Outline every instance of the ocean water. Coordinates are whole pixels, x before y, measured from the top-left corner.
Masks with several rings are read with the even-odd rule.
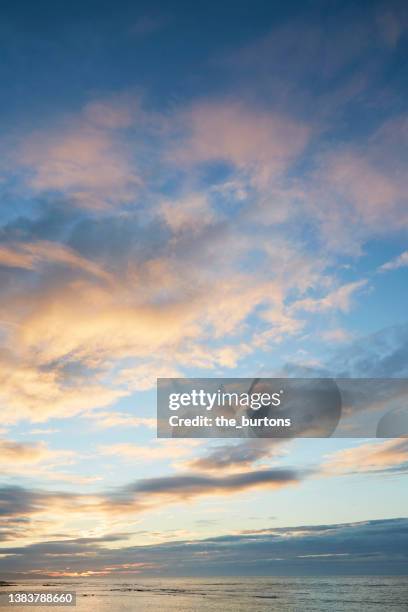
[[[15,610],[72,610],[98,612],[151,612],[155,611],[234,612],[272,611],[287,612],[377,612],[408,611],[408,577],[312,577],[194,578],[136,579],[116,581],[110,580],[28,581],[1,588],[1,592],[24,590],[74,590],[77,594],[76,608],[51,606],[31,607],[11,606]]]

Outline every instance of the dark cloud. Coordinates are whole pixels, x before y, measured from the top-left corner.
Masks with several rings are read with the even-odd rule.
[[[12,517],[30,514],[35,512],[39,505],[45,501],[45,494],[39,494],[19,486],[5,486],[0,489],[0,516]]]
[[[8,578],[33,570],[40,575],[46,576],[48,572],[63,571],[68,565],[72,571],[103,571],[106,567],[108,573],[126,573],[126,564],[146,564],[145,574],[153,574],[158,571],[163,575],[310,575],[355,574],[386,575],[405,574],[408,561],[408,518],[377,520],[354,523],[274,528],[245,532],[199,540],[168,542],[156,545],[109,548],[110,538],[82,538],[74,540],[44,542],[26,547],[5,549],[6,556],[0,560],[0,566]],[[122,534],[118,534],[118,539],[123,539]]]
[[[49,491],[37,489],[29,489],[21,486],[5,485],[0,487],[0,518],[14,525],[16,520],[20,520],[24,521],[36,514],[51,508],[52,504],[58,505],[68,511],[70,507],[74,507],[75,503],[86,500],[86,497],[72,492],[54,491]]]
[[[269,469],[239,473],[221,477],[198,474],[188,474],[139,480],[118,491],[118,495],[120,499],[130,494],[146,493],[151,495],[160,494],[176,495],[181,498],[211,493],[235,492],[259,486],[280,486],[299,482],[302,477],[301,473],[291,469]]]
[[[51,541],[45,541],[24,547],[24,556],[31,557],[44,554],[50,555],[63,554],[78,554],[91,550],[100,549],[103,545],[125,540],[129,538],[131,534],[119,533],[117,534],[113,533],[111,534],[99,537],[76,538]],[[21,554],[21,547],[13,547],[2,548],[2,552],[7,555]]]
[[[188,464],[189,469],[194,469],[207,471],[227,469],[236,467],[241,469],[250,466],[255,462],[260,460],[269,458],[274,455],[279,455],[280,448],[282,441],[278,439],[273,440],[267,439],[250,439],[234,443],[221,444],[209,449],[206,455],[192,459]]]

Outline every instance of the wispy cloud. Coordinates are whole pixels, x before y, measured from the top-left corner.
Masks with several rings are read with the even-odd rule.
[[[375,441],[362,444],[354,448],[343,449],[330,455],[323,468],[326,473],[334,475],[337,474],[342,475],[353,474],[355,475],[368,473],[379,474],[379,473],[386,474],[406,473],[408,470],[408,440],[404,439],[395,439],[397,440]]]
[[[213,472],[232,471],[241,471],[244,469],[253,469],[254,465],[269,463],[273,460],[280,457],[286,450],[281,448],[285,441],[278,439],[255,439],[253,440],[243,440],[239,442],[220,444],[211,447],[202,455],[194,458],[184,464],[192,470],[196,470]]]
[[[305,298],[294,303],[291,308],[294,310],[304,310],[312,312],[321,312],[333,310],[338,310],[346,312],[350,309],[353,295],[367,285],[367,281],[363,279],[342,286],[332,291],[323,297],[315,298]]]
[[[304,149],[310,136],[310,127],[303,123],[283,114],[264,112],[260,109],[249,108],[233,99],[222,101],[206,102],[195,105],[183,118],[186,123],[188,138],[182,145],[171,154],[174,161],[190,164],[216,160],[222,160],[233,164],[239,169],[253,176],[254,183],[261,187],[267,185],[269,180],[280,176]]]
[[[46,241],[40,241],[31,243],[13,243],[0,246],[0,265],[12,268],[20,268],[28,270],[34,270],[42,264],[53,264],[71,267],[81,270],[109,282],[110,278],[109,274],[93,262],[83,257],[67,246],[56,242]]]
[[[398,256],[390,261],[387,262],[380,266],[378,270],[381,272],[390,271],[394,270],[408,266],[408,251],[405,251]]]
[[[58,124],[46,130],[29,134],[22,138],[15,155],[14,165],[23,169],[26,183],[36,192],[46,192],[63,193],[70,197],[71,201],[81,207],[98,210],[123,202],[134,200],[141,184],[141,178],[134,166],[134,161],[125,143],[121,130],[130,126],[136,119],[139,106],[136,99],[119,99],[97,101],[88,104],[78,116],[67,117]]]

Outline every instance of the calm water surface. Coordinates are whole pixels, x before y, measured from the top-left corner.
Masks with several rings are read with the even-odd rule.
[[[254,611],[311,612],[387,612],[408,611],[408,577],[371,577],[335,577],[303,578],[262,577],[248,578],[207,578],[137,579],[118,581],[109,580],[43,581],[18,582],[14,587],[2,587],[0,591],[28,590],[34,588],[38,590],[75,590],[77,594],[77,607],[13,607],[14,610],[71,610],[101,612],[112,612],[195,611],[250,612]]]

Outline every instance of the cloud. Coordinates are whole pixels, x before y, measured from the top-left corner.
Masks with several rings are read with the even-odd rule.
[[[251,469],[253,465],[261,463],[265,460],[270,460],[282,455],[282,440],[258,439],[253,440],[244,440],[235,443],[221,444],[209,448],[205,454],[194,458],[184,464],[184,466],[192,470],[208,471],[212,472],[229,471],[239,471],[245,469]]]
[[[116,457],[129,462],[139,462],[148,463],[158,461],[164,461],[168,464],[175,460],[190,454],[193,447],[201,442],[197,440],[177,440],[176,444],[174,440],[159,440],[154,444],[143,446],[139,444],[121,443],[100,446],[99,451],[102,455]]]
[[[1,355],[4,377],[2,390],[7,418],[33,418],[39,421],[52,416],[68,416],[106,406],[134,390],[147,389],[153,385],[157,376],[180,376],[182,367],[194,365],[205,368],[234,367],[239,360],[253,351],[256,344],[243,338],[246,319],[257,310],[263,324],[282,334],[299,329],[299,324],[285,314],[283,302],[286,292],[293,288],[291,279],[269,278],[263,273],[254,274],[236,269],[239,259],[252,245],[241,238],[238,244],[225,232],[194,237],[190,248],[188,236],[174,242],[174,235],[155,223],[142,228],[140,221],[132,215],[121,222],[112,217],[92,223],[81,215],[65,219],[61,211],[59,234],[67,236],[64,242],[48,241],[43,234],[56,228],[44,218],[39,220],[19,219],[5,228],[6,235],[21,237],[3,243],[0,252],[4,266],[5,290],[2,295],[0,314],[5,349]],[[211,266],[214,255],[223,252],[229,240],[232,244],[218,267]],[[273,335],[265,339],[265,344],[275,342]],[[41,226],[42,240],[34,239]],[[219,344],[209,349],[209,339]],[[108,376],[115,368],[115,377]]]
[[[84,533],[84,524],[92,525],[93,530],[106,529],[106,525],[121,525],[127,529],[129,524],[129,517],[159,509],[167,505],[194,501],[203,497],[225,496],[237,495],[246,491],[264,490],[273,490],[299,484],[306,474],[287,468],[283,469],[273,468],[236,473],[220,476],[191,472],[167,476],[140,479],[122,486],[92,493],[24,488],[16,486],[0,486],[0,519],[4,528],[14,532],[14,521],[23,517],[26,521],[20,530],[18,538],[28,543],[44,541],[51,534],[63,531],[69,523],[71,538]],[[135,455],[143,460],[149,455],[141,453]],[[173,456],[179,458],[182,453],[174,452]],[[186,452],[193,445],[186,444]],[[76,485],[81,484],[81,479],[77,478]],[[65,481],[63,473],[60,480]]]
[[[406,224],[405,120],[403,116],[381,123],[388,110],[402,108],[399,99],[378,81],[386,73],[398,78],[396,49],[406,23],[391,7],[377,19],[363,10],[364,20],[338,7],[333,15],[316,24],[295,19],[242,50],[232,49],[228,76],[217,62],[217,82],[225,91],[216,97],[183,101],[183,108],[162,95],[164,113],[145,113],[138,99],[127,97],[99,99],[64,117],[49,99],[54,119],[36,116],[11,153],[2,185],[5,221],[1,229],[1,338],[5,346],[0,355],[2,417],[8,422],[83,415],[101,428],[152,426],[152,420],[110,405],[133,392],[151,388],[156,374],[172,375],[203,368],[215,376],[253,356],[245,369],[285,359],[301,330],[307,335],[310,313],[317,315],[322,336],[331,341],[343,339],[333,320],[325,333],[322,314],[347,313],[368,285],[361,278],[341,282],[336,278],[340,252],[361,254],[364,242],[400,231]],[[295,485],[306,476],[301,471],[270,469],[280,446],[247,440],[227,446],[220,445],[193,457],[179,446],[154,445],[150,448],[121,443],[104,449],[107,466],[114,455],[136,462],[151,458],[184,462],[189,472],[142,480],[93,495],[77,492],[82,481],[76,476],[74,492],[4,489],[0,509],[10,512],[9,528],[16,533],[20,517],[31,522],[24,537],[45,540],[65,522],[78,535],[87,521],[102,528],[116,520],[128,524],[135,513],[173,503]],[[72,576],[149,568],[137,555],[155,555],[155,550],[131,551],[103,558],[101,549],[108,541],[78,541],[34,549],[31,571],[52,571],[52,564],[73,563]],[[337,355],[333,368],[349,374],[405,375],[407,335],[402,327],[357,342]],[[315,539],[334,530],[303,528],[309,540],[298,547],[295,559],[340,559],[340,555],[360,555],[349,542],[366,527],[337,526],[340,541],[321,544]],[[284,553],[279,538],[296,546],[306,535],[288,530],[257,541],[258,549],[251,552],[251,538],[235,539],[237,567],[252,566],[255,572]],[[34,471],[45,477],[45,466],[63,459],[43,444],[2,441],[5,470]],[[219,541],[182,543],[167,553],[189,568],[191,550],[221,556],[229,534]],[[403,456],[405,449],[391,445],[367,454],[371,471]],[[153,16],[130,21],[119,31],[142,38],[162,27]],[[371,525],[359,545],[361,554],[376,555],[372,534],[382,529],[392,541],[392,525]],[[85,567],[89,560],[68,557],[77,545],[80,556],[95,553],[94,568]],[[374,567],[360,558],[345,570]],[[26,560],[10,550],[10,567]],[[262,352],[278,345],[280,350],[264,359]],[[223,572],[219,556],[210,569]],[[85,74],[94,71],[94,52]],[[43,563],[42,553],[56,556]],[[369,87],[377,81],[376,97]],[[113,81],[126,75],[120,69]]]
[[[382,272],[395,270],[404,267],[408,267],[408,251],[405,251],[391,261],[385,263],[378,268],[378,271]]]
[[[32,490],[19,487],[5,487],[1,488],[4,516],[13,516],[20,512],[24,514],[49,513],[50,505],[63,504],[66,515],[82,513],[85,509],[98,513],[140,512],[147,510],[157,502],[160,505],[207,495],[224,495],[230,493],[238,493],[246,490],[260,488],[278,488],[299,483],[304,475],[293,470],[273,468],[233,474],[220,477],[195,473],[189,473],[153,478],[141,479],[118,488],[91,495],[67,492]],[[76,500],[76,507],[69,508],[69,503]]]
[[[311,312],[323,312],[333,310],[339,310],[347,313],[351,306],[351,300],[354,293],[367,285],[367,281],[365,279],[343,285],[327,294],[326,296],[319,298],[305,298],[296,302],[291,306],[292,310],[305,310]]]
[[[333,329],[329,329],[321,333],[323,339],[328,342],[335,343],[341,343],[348,342],[351,338],[351,334],[347,331],[341,328],[335,328]]]
[[[251,472],[236,473],[231,475],[215,476],[190,473],[158,478],[144,479],[123,488],[111,498],[113,502],[118,501],[134,501],[142,493],[152,496],[168,497],[173,500],[177,499],[187,500],[201,495],[216,494],[226,494],[254,488],[276,488],[299,483],[303,475],[291,469],[280,469],[276,468],[267,470],[255,470]]]
[[[328,358],[317,365],[310,365],[299,363],[286,363],[280,371],[284,376],[297,377],[331,377],[339,379],[351,379],[349,383],[351,391],[353,387],[353,379],[373,379],[376,393],[381,393],[381,399],[385,400],[392,390],[398,394],[400,390],[404,392],[403,379],[407,378],[407,348],[408,328],[407,323],[383,328],[373,333],[353,339],[343,346],[337,346]],[[367,392],[362,394],[363,403],[367,402],[372,403],[375,398],[372,391],[368,385]],[[389,382],[396,378],[396,383],[390,386]],[[355,394],[356,401],[359,394]],[[356,380],[356,389],[359,384]],[[360,392],[364,390],[360,387]]]
[[[196,104],[182,117],[190,131],[189,138],[177,149],[171,153],[173,161],[190,164],[218,160],[222,160],[233,164],[241,170],[253,174],[255,185],[265,186],[270,179],[283,173],[294,159],[302,152],[310,136],[310,127],[288,116],[247,107],[233,99],[223,102],[211,101]]]
[[[61,431],[55,428],[36,428],[29,431],[30,436],[31,435],[49,435],[60,432],[58,431]]]
[[[89,413],[85,413],[83,416],[91,419],[98,428],[107,429],[114,427],[146,427],[152,429],[156,429],[156,418],[131,416],[132,414],[122,412],[116,411],[93,411]]]
[[[58,415],[62,417],[72,416],[89,409],[108,405],[123,395],[123,391],[111,389],[107,385],[85,382],[81,377],[74,383],[64,380],[64,375],[56,369],[45,369],[38,363],[32,364],[20,362],[14,357],[7,354],[0,355],[1,371],[0,381],[1,385],[0,396],[3,402],[2,417],[4,423],[13,423],[22,419],[28,419],[34,422],[43,422],[52,416]]]
[[[144,112],[139,99],[126,95],[91,101],[76,114],[57,119],[40,134],[26,134],[21,140],[16,167],[24,166],[19,181],[46,200],[40,214],[32,208],[4,225],[0,259],[5,286],[0,307],[1,331],[6,349],[2,355],[6,372],[12,372],[3,389],[7,418],[68,416],[107,406],[136,390],[150,389],[157,375],[180,376],[187,367],[224,370],[236,367],[240,361],[307,330],[308,313],[348,312],[367,281],[359,279],[340,285],[333,272],[335,260],[327,241],[311,247],[304,238],[308,224],[317,235],[327,223],[333,223],[335,237],[342,235],[343,213],[350,208],[363,221],[354,224],[370,234],[376,231],[378,212],[403,193],[400,182],[393,182],[393,164],[384,161],[390,151],[395,161],[403,143],[397,137],[405,125],[401,117],[375,128],[370,138],[374,148],[337,146],[330,154],[314,147],[306,171],[298,177],[296,168],[304,163],[305,150],[318,135],[313,125],[293,112],[232,95],[195,100],[165,115]],[[375,186],[371,205],[364,191],[367,182]],[[215,165],[222,178],[203,180]],[[139,209],[133,206],[140,185],[143,192]],[[143,177],[144,159],[152,170],[149,178]],[[400,211],[398,201],[389,214]],[[316,196],[325,192],[329,202]],[[389,182],[397,191],[388,191]]]
[[[377,125],[366,139],[360,142],[357,138],[352,144],[335,147],[315,158],[315,168],[303,184],[305,209],[320,223],[321,231],[328,248],[341,253],[361,253],[361,245],[370,238],[399,231],[407,227],[408,219],[406,203],[407,183],[402,161],[406,155],[403,135],[407,132],[407,122],[405,117],[395,117]]]
[[[14,464],[29,464],[43,462],[62,455],[63,456],[67,454],[62,451],[49,451],[49,450],[44,443],[23,443],[2,439],[0,442],[0,462],[3,470],[5,465],[17,467]]]
[[[375,441],[362,444],[354,448],[344,449],[331,454],[323,467],[324,472],[329,475],[340,475],[370,473],[376,474],[380,473],[387,474],[404,473],[408,471],[408,440],[404,439],[395,439],[397,440]]]
[[[134,35],[138,38],[144,38],[153,35],[158,32],[162,30],[168,23],[168,18],[162,15],[160,16],[144,15],[135,21],[131,26],[129,31],[131,35]]]
[[[328,163],[326,167],[328,184],[335,190],[339,197],[343,197],[346,203],[351,203],[355,208],[349,211],[363,217],[364,221],[369,224],[378,224],[382,214],[392,212],[399,197],[398,183],[385,173],[375,168],[368,158],[351,151],[337,153],[327,159]]]
[[[364,112],[367,117],[373,116],[380,107],[392,113],[392,100],[399,97],[400,83],[387,81],[379,83],[379,75],[384,75],[392,66],[398,55],[398,43],[403,44],[403,36],[407,28],[407,12],[403,2],[397,1],[391,3],[375,2],[367,9],[342,3],[313,9],[307,16],[295,13],[289,19],[267,24],[262,35],[224,53],[221,58],[226,74],[241,91],[241,95],[253,99],[267,100],[274,107],[306,118],[320,131],[330,130],[346,119],[348,125],[361,125],[360,112]],[[347,131],[345,124],[341,123],[341,130]]]
[[[135,98],[123,96],[122,97],[102,99],[90,102],[85,105],[82,112],[84,119],[91,125],[100,128],[104,128],[108,130],[112,130],[124,128],[128,128],[132,125],[140,110],[140,101]]]
[[[141,185],[141,178],[135,169],[134,161],[120,131],[134,123],[139,105],[137,100],[117,98],[97,101],[87,104],[76,117],[67,118],[51,128],[24,136],[18,146],[13,160],[15,167],[22,169],[24,180],[34,192],[62,192],[80,207],[99,210],[134,200]]]
[[[398,4],[395,2],[393,6],[385,8],[385,10],[380,12],[377,19],[378,26],[381,34],[386,44],[393,48],[395,47],[403,34],[407,29],[408,23],[408,16],[406,10],[402,3]]]
[[[374,333],[355,340],[343,348],[336,351],[335,356],[326,363],[326,372],[339,378],[373,378],[377,379],[398,378],[405,378],[407,373],[407,348],[408,328],[405,324],[384,328]]]
[[[47,241],[39,241],[34,243],[16,243],[0,245],[0,266],[30,270],[34,270],[42,264],[54,264],[72,267],[86,272],[109,282],[110,278],[109,274],[92,261],[88,260],[77,253],[72,249],[60,243]]]
[[[210,225],[216,218],[208,200],[204,194],[192,194],[182,199],[176,200],[167,200],[162,203],[160,207],[161,214],[166,222],[174,232],[185,231],[195,233],[201,231],[203,225]]]
[[[93,537],[52,540],[26,546],[4,547],[1,562],[3,576],[9,579],[24,576],[52,577],[106,575],[141,573],[145,575],[176,576],[208,576],[305,575],[389,575],[405,573],[408,541],[407,518],[352,523],[273,528],[226,534],[201,540],[193,539],[159,543],[146,546],[135,545],[120,546],[121,540],[126,541],[127,534]],[[183,592],[190,587],[183,585]]]
[[[5,377],[2,391],[9,418],[34,418],[39,421],[54,416],[68,416],[104,407],[133,391],[151,388],[157,376],[180,376],[184,367],[215,368],[231,368],[255,350],[268,348],[289,335],[296,335],[305,325],[305,321],[294,317],[294,311],[325,312],[336,308],[344,311],[350,308],[353,296],[366,282],[358,281],[340,287],[319,298],[302,297],[309,281],[322,286],[320,262],[302,260],[300,254],[280,240],[276,254],[269,245],[267,255],[276,272],[258,270],[254,273],[239,270],[239,261],[252,251],[253,239],[238,230],[238,245],[227,235],[232,244],[225,256],[224,232],[191,240],[197,248],[190,253],[183,234],[179,241],[173,242],[173,234],[164,234],[156,244],[150,226],[142,230],[138,221],[131,217],[124,222],[124,249],[116,246],[115,229],[107,234],[110,218],[92,225],[91,234],[77,229],[70,241],[74,246],[44,240],[6,243],[1,252],[8,264],[24,266],[28,275],[10,267],[10,290],[3,293],[0,312],[6,349],[1,355]],[[260,322],[255,328],[246,324],[252,315]],[[216,254],[220,254],[220,264],[214,268],[211,263]],[[261,238],[256,240],[259,250],[269,243]]]
[[[140,363],[131,367],[124,367],[121,371],[119,378],[121,383],[126,384],[127,388],[136,391],[142,391],[154,388],[158,378],[171,378],[180,376],[180,371],[174,364],[175,360],[175,356],[173,352],[173,363],[164,359],[163,362],[146,360],[142,363]],[[163,350],[163,356],[165,356],[165,352]]]
[[[49,481],[73,483],[77,485],[91,484],[102,479],[98,476],[81,476],[69,471],[69,467],[73,465],[78,461],[79,457],[78,453],[72,450],[60,449],[57,450],[49,448],[44,442],[20,442],[4,439],[0,439],[0,469],[4,477],[11,478],[21,477]],[[44,435],[43,429],[39,431]]]
[[[5,518],[10,518],[13,520],[17,517],[25,517],[30,516],[47,511],[51,511],[54,506],[60,502],[62,506],[68,505],[78,496],[71,494],[56,492],[38,491],[10,485],[11,486],[4,486],[0,488],[0,515]]]

